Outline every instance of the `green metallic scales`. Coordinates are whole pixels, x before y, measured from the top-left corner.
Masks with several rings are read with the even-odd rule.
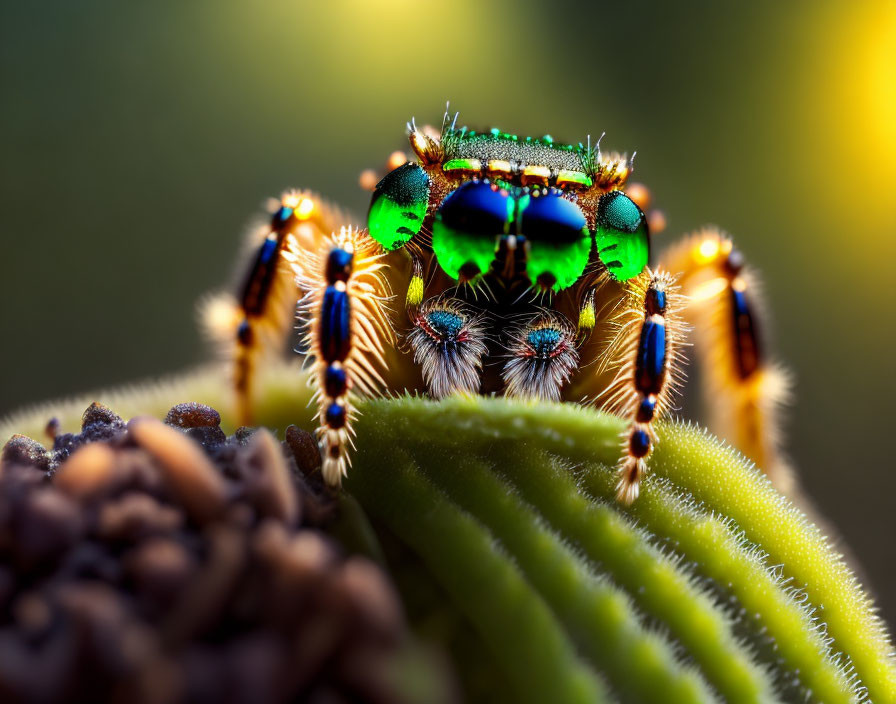
[[[602,197],[597,210],[595,237],[599,257],[613,278],[619,281],[625,281],[638,275],[649,262],[649,234],[646,218],[638,206],[621,191],[612,191]]]
[[[376,187],[368,215],[370,235],[387,250],[393,250],[402,247],[421,230],[428,206],[430,187],[429,178],[419,165],[408,163],[387,174]]]
[[[548,136],[542,139],[522,138],[495,130],[487,133],[479,133],[462,128],[448,131],[441,137],[446,161],[457,159],[478,159],[483,166],[492,160],[504,160],[526,165],[534,165],[545,166],[558,172],[562,170],[577,172],[587,175],[593,171],[593,154],[581,144],[576,146],[556,143]]]
[[[606,198],[606,204],[601,211],[605,224],[616,229],[631,233],[636,232],[643,220],[643,214],[636,204],[629,198],[622,193]]]

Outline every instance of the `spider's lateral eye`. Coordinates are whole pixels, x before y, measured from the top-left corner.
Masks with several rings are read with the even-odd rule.
[[[429,176],[418,164],[408,163],[394,170],[385,176],[376,187],[371,202],[368,218],[368,225],[371,237],[389,251],[402,247],[418,233],[422,227],[428,207],[430,188]]]
[[[527,273],[532,281],[551,282],[553,289],[560,290],[571,286],[581,275],[588,263],[591,247],[591,240],[585,216],[577,205],[553,190],[527,199],[521,205],[519,229],[528,242]]]
[[[614,191],[607,194],[601,199],[598,210],[598,216],[602,223],[608,227],[628,233],[635,233],[642,222],[644,217],[642,212],[635,202],[621,191]]]
[[[445,199],[438,213],[438,219],[444,227],[461,231],[474,236],[491,236],[503,234],[506,230],[509,210],[508,194],[484,181],[470,181],[460,186]]]
[[[433,248],[441,268],[451,277],[457,279],[461,277],[461,271],[476,270],[482,274],[488,270],[495,255],[497,238],[506,233],[512,216],[514,201],[505,190],[501,190],[483,181],[467,181],[446,197],[436,215],[433,227]]]
[[[621,191],[611,191],[601,198],[597,206],[595,238],[599,257],[613,278],[619,281],[626,281],[640,274],[649,261],[649,233],[646,218],[635,202]]]

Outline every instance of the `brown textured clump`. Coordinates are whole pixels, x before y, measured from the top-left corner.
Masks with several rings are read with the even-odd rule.
[[[302,431],[292,428],[282,444],[267,431],[242,429],[229,439],[221,429],[217,411],[194,403],[173,407],[165,422],[137,417],[126,424],[108,408],[95,404],[85,411],[80,434],[56,434],[52,449],[17,435],[3,448],[0,472],[0,702],[120,702],[158,704],[185,702],[404,702],[391,676],[393,659],[409,642],[399,603],[382,570],[362,557],[344,557],[321,528],[334,514],[334,499],[306,477],[319,472]]]

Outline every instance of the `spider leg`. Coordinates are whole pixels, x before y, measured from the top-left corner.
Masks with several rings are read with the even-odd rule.
[[[663,255],[663,266],[670,271],[680,272],[679,281],[689,302],[686,314],[695,331],[694,339],[697,356],[707,362],[700,367],[703,392],[711,429],[717,434],[726,438],[760,467],[778,488],[786,492],[792,485],[792,473],[779,452],[779,408],[789,395],[789,381],[786,372],[768,362],[764,355],[757,304],[756,279],[729,238],[715,230],[706,230],[686,239]]]
[[[615,332],[606,353],[612,356],[606,367],[616,373],[607,390],[605,407],[631,422],[624,436],[623,454],[618,468],[617,500],[629,505],[638,497],[641,480],[647,469],[647,460],[657,440],[654,422],[669,410],[673,394],[681,383],[680,348],[683,342],[684,327],[679,316],[681,304],[674,278],[667,273],[647,271],[626,284],[624,304],[609,323]]]
[[[231,371],[238,422],[244,426],[252,423],[252,402],[255,378],[261,358],[273,351],[283,353],[294,324],[295,302],[299,294],[295,280],[295,252],[302,248],[316,248],[326,232],[331,232],[339,214],[316,197],[309,194],[290,192],[283,195],[276,206],[269,222],[252,231],[247,256],[250,262],[236,296],[218,295],[203,303],[202,317],[205,328],[216,347],[223,352]]]
[[[429,395],[438,400],[456,392],[476,394],[480,386],[481,359],[486,352],[485,335],[482,317],[471,314],[461,302],[453,298],[437,296],[429,299],[420,306],[412,310],[413,327],[408,334],[408,341],[413,352],[415,364],[420,366]]]
[[[562,388],[578,367],[579,356],[576,347],[576,329],[557,313],[546,310],[531,319],[524,325],[513,330],[507,347],[510,357],[501,373],[505,384],[505,395],[513,397],[560,401]]]
[[[352,443],[352,423],[357,414],[356,398],[377,395],[384,385],[381,374],[385,345],[394,343],[394,334],[384,306],[391,295],[383,275],[383,249],[363,231],[343,227],[338,233],[326,238],[316,250],[299,249],[295,264],[299,288],[306,292],[298,307],[299,321],[305,325],[304,342],[313,358],[315,398],[318,407],[319,435],[323,457],[323,478],[330,486],[339,486],[350,462],[349,447]]]

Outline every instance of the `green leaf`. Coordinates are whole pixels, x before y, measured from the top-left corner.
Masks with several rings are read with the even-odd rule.
[[[696,663],[710,691],[729,701],[801,700],[805,695],[823,701],[893,701],[896,672],[888,636],[849,569],[818,530],[753,467],[704,431],[671,422],[660,426],[660,444],[640,498],[630,510],[612,501],[623,422],[608,415],[569,405],[533,405],[478,398],[432,402],[410,399],[372,402],[359,428],[359,455],[348,485],[364,507],[388,524],[390,512],[379,513],[379,492],[387,492],[398,502],[403,483],[395,480],[394,448],[401,447],[414,465],[402,471],[421,474],[459,507],[481,521],[483,530],[514,557],[521,570],[544,597],[621,699],[630,698],[645,677],[614,649],[608,654],[589,649],[596,639],[612,639],[615,633],[594,623],[591,634],[577,631],[582,622],[561,599],[565,571],[560,562],[571,557],[564,545],[574,545],[580,573],[607,577],[633,601],[632,619],[662,624],[670,644]],[[649,680],[656,701],[674,699],[659,670]],[[556,568],[533,560],[549,544]],[[651,700],[641,691],[633,700]],[[635,639],[635,628],[624,639]],[[417,508],[404,503],[406,513]]]
[[[357,451],[346,484],[342,541],[382,561],[390,569],[420,635],[448,647],[469,698],[483,700],[505,699],[509,687],[514,701],[751,702],[789,701],[896,702],[896,670],[889,635],[854,576],[820,531],[741,456],[699,428],[673,422],[659,425],[659,442],[639,499],[629,508],[614,502],[615,471],[624,423],[611,415],[567,404],[528,404],[488,398],[454,398],[439,402],[402,398],[365,403],[357,429]],[[1,440],[17,431],[39,438],[49,416],[57,415],[64,430],[74,430],[87,403],[99,399],[123,415],[163,415],[175,403],[193,399],[226,410],[229,401],[218,370],[211,369],[148,388],[100,394],[18,415],[0,427]],[[293,422],[309,428],[313,421],[304,374],[274,366],[260,383],[260,422],[277,430]]]

